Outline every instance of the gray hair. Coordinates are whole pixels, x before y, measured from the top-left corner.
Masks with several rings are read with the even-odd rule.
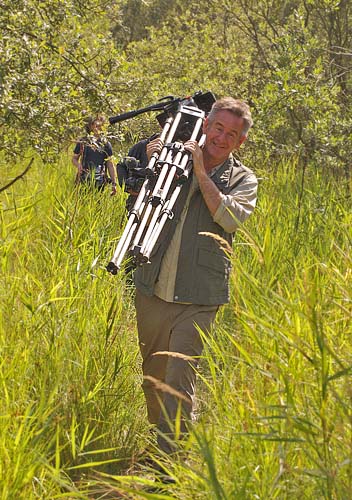
[[[208,121],[211,122],[213,121],[216,114],[220,111],[226,110],[232,113],[236,116],[243,119],[243,125],[242,136],[246,136],[249,130],[253,124],[250,108],[247,103],[241,100],[230,97],[225,97],[215,101],[208,116]]]

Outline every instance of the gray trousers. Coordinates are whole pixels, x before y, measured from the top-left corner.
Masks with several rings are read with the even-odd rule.
[[[209,306],[189,304],[168,303],[155,296],[149,297],[136,290],[136,297],[135,301],[140,351],[143,359],[143,374],[145,378],[142,386],[145,394],[149,422],[156,425],[160,431],[158,435],[158,443],[160,448],[167,453],[171,453],[176,450],[173,440],[173,427],[179,411],[181,416],[181,433],[185,433],[187,421],[191,420],[194,401],[196,376],[195,369],[199,360],[188,358],[201,356],[203,347],[202,342],[197,326],[205,333],[209,332],[211,325],[215,318],[219,306]],[[173,353],[178,353],[183,356],[159,354],[153,354],[166,351]],[[166,385],[156,383],[155,379],[161,382]]]

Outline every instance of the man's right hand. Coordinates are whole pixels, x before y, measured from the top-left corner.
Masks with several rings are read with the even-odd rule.
[[[152,154],[156,152],[160,154],[162,148],[164,144],[160,137],[157,137],[157,138],[148,143],[146,147],[146,151],[148,159],[149,162],[151,160]]]

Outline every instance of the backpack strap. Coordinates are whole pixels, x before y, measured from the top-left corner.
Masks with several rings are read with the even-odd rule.
[[[84,165],[86,153],[86,147],[85,149],[84,139],[82,139],[80,143],[80,152],[82,167],[83,171],[85,169]]]
[[[234,179],[232,179],[230,184],[229,187],[230,191],[231,191],[239,185],[246,176],[247,176],[248,172],[244,170],[241,170],[241,171],[236,174],[238,175],[235,175]]]

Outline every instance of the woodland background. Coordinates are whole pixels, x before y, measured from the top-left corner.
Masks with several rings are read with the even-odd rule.
[[[93,498],[266,499],[348,499],[352,497],[351,287],[352,3],[346,0],[251,1],[127,0],[0,0],[0,112],[1,308],[0,333],[1,364],[0,496],[4,499]],[[71,159],[74,140],[82,134],[82,123],[87,115],[101,111],[108,116],[144,107],[169,94],[181,98],[200,90],[243,98],[250,104],[255,124],[240,154],[243,162],[255,171],[260,180],[258,209],[239,233],[234,244],[231,302],[219,315],[212,338],[207,340],[199,375],[199,421],[186,444],[188,463],[165,461],[177,483],[158,496],[144,489],[153,479],[150,471],[137,468],[136,461],[148,442],[133,305],[133,290],[122,275],[110,276],[104,270],[126,220],[123,191],[116,197],[76,190]],[[133,142],[156,131],[156,117],[148,113],[108,128],[117,162]]]
[[[317,0],[293,1],[209,1],[198,4],[187,0],[129,1],[49,1],[17,0],[13,2],[2,1],[1,28],[1,142],[6,152],[16,156],[30,147],[51,158],[61,151],[66,139],[72,139],[82,123],[82,115],[98,110],[110,115],[145,106],[166,95],[186,96],[198,90],[211,90],[217,95],[241,96],[252,105],[255,121],[251,152],[255,161],[287,154],[300,155],[304,161],[317,160],[321,166],[348,169],[351,155],[351,5],[349,1]],[[146,131],[146,116],[115,131],[118,141],[133,139]],[[155,121],[148,126],[155,128]]]

